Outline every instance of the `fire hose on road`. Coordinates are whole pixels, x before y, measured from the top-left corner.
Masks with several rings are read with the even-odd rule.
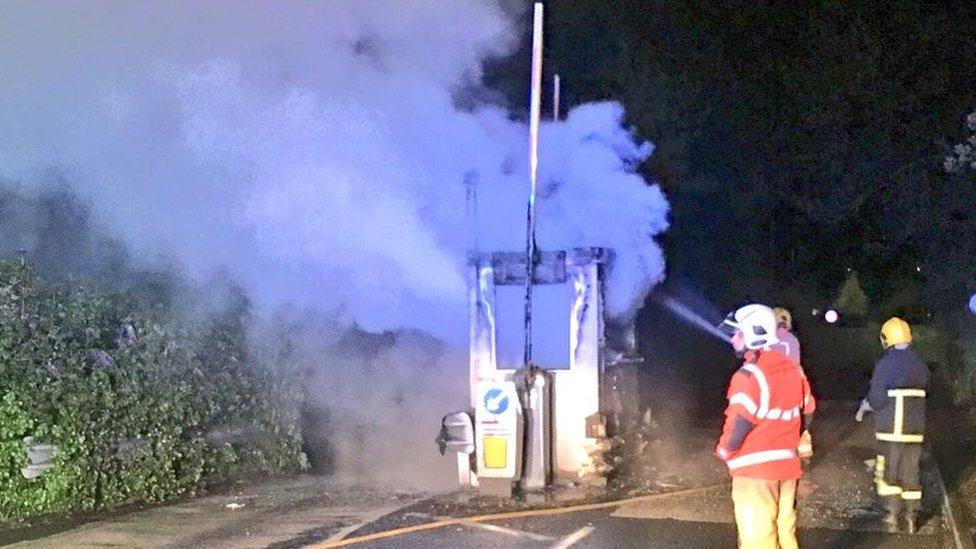
[[[308,546],[308,549],[328,549],[387,539],[452,526],[459,526],[468,523],[477,523],[555,515],[598,510],[669,497],[696,493],[729,485],[728,481],[689,489],[638,496],[608,501],[551,508],[537,509],[445,519],[401,528],[338,540],[329,541],[319,544]]]

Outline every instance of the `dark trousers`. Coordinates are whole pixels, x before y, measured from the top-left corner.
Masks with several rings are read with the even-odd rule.
[[[906,443],[878,441],[878,454],[876,463],[875,480],[878,494],[891,512],[897,512],[903,508],[910,512],[915,512],[920,508],[922,493],[919,475],[922,445],[918,443]]]

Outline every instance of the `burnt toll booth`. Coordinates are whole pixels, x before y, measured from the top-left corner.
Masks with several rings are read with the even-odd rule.
[[[612,250],[594,247],[538,253],[533,275],[532,322],[532,379],[527,383],[524,366],[526,254],[503,252],[471,255],[469,267],[470,360],[469,365],[470,410],[445,416],[441,437],[442,449],[457,452],[459,485],[495,494],[543,490],[563,486],[604,486],[612,467],[611,451],[627,430],[637,426],[639,416],[636,391],[639,358],[635,356],[632,326],[617,326],[605,316],[604,282],[613,257]]]
[[[604,290],[613,259],[612,250],[596,246],[544,252],[537,249],[535,207],[538,178],[544,5],[536,1],[534,8],[529,134],[529,192],[527,204],[526,247],[525,251],[481,253],[478,238],[477,173],[467,174],[467,216],[472,227],[468,268],[470,344],[469,379],[470,409],[444,416],[438,441],[442,453],[456,453],[459,485],[486,493],[507,495],[546,491],[562,486],[604,486],[613,464],[641,445],[628,443],[631,428],[638,426],[637,364],[632,326],[614,325],[606,315]],[[554,120],[559,118],[558,104],[553,107]]]

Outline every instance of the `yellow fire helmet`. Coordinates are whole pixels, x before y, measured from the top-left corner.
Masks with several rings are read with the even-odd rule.
[[[777,323],[783,326],[788,330],[792,330],[792,317],[790,312],[786,309],[782,307],[776,307],[773,309],[776,316]]]
[[[909,324],[905,321],[897,317],[893,317],[884,323],[881,329],[880,339],[882,344],[885,349],[900,344],[910,344],[912,341],[912,336]]]

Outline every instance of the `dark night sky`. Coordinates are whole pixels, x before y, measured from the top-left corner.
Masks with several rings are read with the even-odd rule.
[[[952,145],[966,139],[965,115],[976,108],[976,10],[972,3],[726,2],[676,2],[559,0],[547,2],[547,72],[562,74],[564,105],[611,98],[624,103],[631,123],[658,148],[643,169],[664,185],[672,205],[672,228],[665,237],[671,279],[693,285],[721,304],[774,295],[798,303],[831,300],[852,268],[870,297],[873,313],[959,310],[972,292],[976,251],[976,194],[972,175],[949,175],[941,165]],[[526,45],[516,55],[493,64],[488,75],[490,85],[506,91],[512,105],[524,104]]]

